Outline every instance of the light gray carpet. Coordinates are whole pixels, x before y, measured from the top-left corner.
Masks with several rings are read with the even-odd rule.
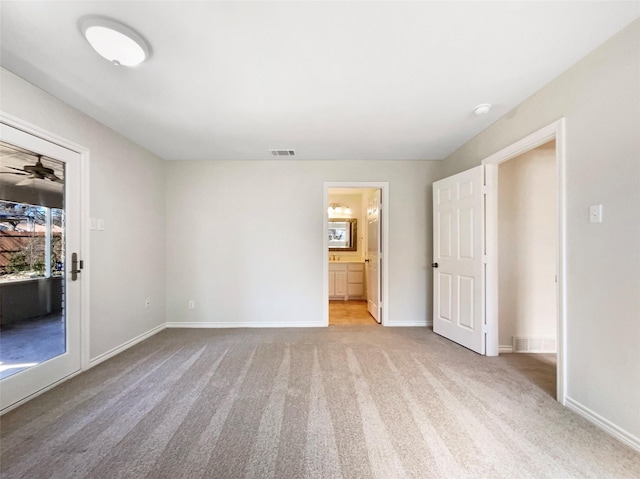
[[[393,329],[376,326],[335,326],[324,329],[167,330],[1,417],[1,478],[21,478],[298,478],[634,478],[640,477],[640,456],[553,400],[554,366],[543,357],[512,355],[486,359],[451,343],[422,328]]]

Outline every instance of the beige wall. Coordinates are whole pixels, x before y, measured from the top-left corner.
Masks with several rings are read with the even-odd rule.
[[[498,242],[499,246],[499,346],[511,346],[513,337],[557,339],[556,304],[556,247],[557,243],[556,188],[555,140],[508,161],[499,166]]]
[[[326,319],[323,314],[325,304],[323,271],[326,267],[326,253],[323,246],[325,205],[324,200],[324,182],[389,181],[389,257],[387,262],[389,275],[389,324],[425,325],[431,317],[431,183],[439,176],[440,161],[315,161],[311,162],[274,160],[270,161],[169,161],[167,165],[167,321],[172,322],[193,322],[223,325],[322,325]],[[189,299],[196,300],[196,310],[187,310]]]
[[[4,69],[0,69],[0,110],[90,149],[90,216],[105,219],[105,231],[91,231],[90,243],[91,257],[86,259],[90,268],[89,284],[91,297],[90,328],[90,357],[95,358],[119,346],[165,322],[164,298],[165,294],[164,161],[101,124]],[[151,307],[145,310],[144,303],[147,297],[152,299]]]
[[[617,427],[640,444],[640,289],[640,20],[637,20],[444,160],[443,174],[447,176],[479,164],[482,159],[562,117],[566,118],[566,309],[567,397],[585,410],[598,415],[612,427]],[[589,205],[604,204],[604,223],[591,225],[588,220]]]

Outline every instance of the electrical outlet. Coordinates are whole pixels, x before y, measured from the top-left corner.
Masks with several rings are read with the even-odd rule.
[[[145,309],[149,309],[151,304],[151,300],[150,298],[146,298],[145,303]]]
[[[602,223],[603,219],[603,207],[600,203],[600,205],[594,205],[590,206],[589,213],[589,222],[592,223]]]
[[[188,309],[192,309],[191,310],[195,309],[195,302],[194,300],[190,300],[188,303]]]

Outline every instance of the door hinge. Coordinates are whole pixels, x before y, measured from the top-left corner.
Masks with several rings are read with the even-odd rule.
[[[483,324],[482,327],[482,333],[487,334],[489,332],[489,328],[487,324]]]
[[[487,195],[490,191],[490,189],[488,185],[482,185],[481,188],[481,193],[485,195]]]
[[[486,255],[482,255],[482,263],[484,264],[488,264],[488,256]]]

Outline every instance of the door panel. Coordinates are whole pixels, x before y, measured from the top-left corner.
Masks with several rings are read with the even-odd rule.
[[[452,309],[451,301],[452,297],[452,275],[437,271],[435,275],[439,276],[436,279],[438,286],[437,302],[438,308],[436,314],[441,320],[450,322],[452,317],[451,311]]]
[[[439,226],[439,232],[437,244],[440,256],[448,258],[452,256],[452,215],[450,211],[445,211],[438,214],[437,218]]]
[[[460,276],[458,278],[459,304],[458,308],[459,314],[459,321],[458,325],[463,328],[473,330],[474,326],[474,310],[473,306],[474,302],[474,278],[470,277]]]
[[[484,182],[484,167],[480,166],[433,183],[434,232],[434,332],[454,341],[481,354],[485,354],[484,311],[484,265],[482,256],[484,232],[484,196],[482,190]]]
[[[459,258],[473,260],[474,256],[474,240],[473,236],[474,226],[474,210],[469,208],[464,208],[459,211],[460,216],[459,225],[459,237],[458,235],[459,243]]]
[[[12,334],[3,334],[0,343],[19,351],[25,361],[21,364],[10,364],[9,359],[3,359],[3,369],[16,368],[16,372],[0,380],[0,409],[4,410],[14,404],[80,370],[80,280],[71,281],[71,257],[73,252],[80,253],[80,155],[72,151],[4,124],[0,124],[0,140],[7,145],[0,159],[1,171],[18,173],[19,185],[10,173],[0,175],[0,197],[6,207],[9,201],[23,217],[29,217],[25,210],[30,208],[45,217],[44,221],[30,227],[35,232],[39,229],[45,240],[40,243],[45,245],[54,240],[57,231],[64,242],[57,250],[47,248],[40,267],[31,262],[30,268],[36,271],[37,278],[30,277],[22,280],[24,295],[16,305],[14,321],[10,327]],[[20,157],[29,158],[32,153],[37,155],[28,164],[33,166],[42,154],[41,163],[46,167],[58,164],[63,166],[55,176],[40,178],[35,175],[26,175],[10,163]],[[27,351],[42,339],[39,343],[55,342],[60,348],[45,355],[34,354],[31,361]],[[18,219],[6,231],[17,233],[28,230]],[[38,336],[21,336],[22,344],[7,342],[16,338],[16,331],[21,330],[27,334],[33,334]],[[4,289],[19,285],[4,275],[1,285]],[[29,292],[29,286],[37,284],[33,289],[45,292],[36,296]],[[43,318],[40,311],[33,312],[34,302],[38,303],[45,313]],[[24,150],[16,156],[14,147]],[[10,333],[9,328],[3,327],[3,332]],[[3,303],[0,307],[10,305]]]
[[[368,311],[378,323],[381,323],[380,302],[380,274],[381,250],[380,231],[381,209],[381,191],[377,190],[374,195],[370,198],[367,210],[367,224],[368,232],[367,255],[367,293]]]

